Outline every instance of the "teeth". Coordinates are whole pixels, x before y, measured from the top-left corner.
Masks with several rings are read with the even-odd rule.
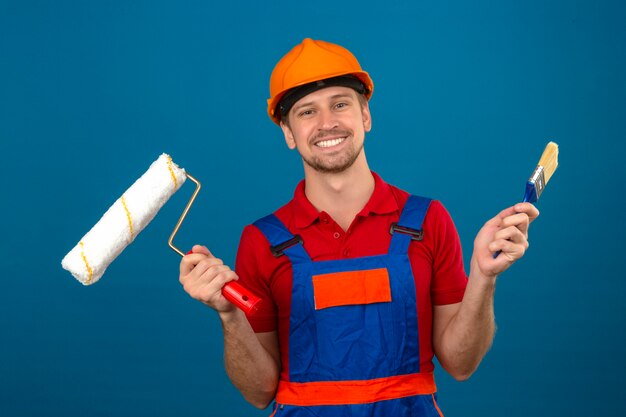
[[[325,148],[330,147],[337,145],[342,142],[347,138],[343,137],[341,138],[334,139],[330,140],[327,140],[316,143],[316,147],[317,146]]]

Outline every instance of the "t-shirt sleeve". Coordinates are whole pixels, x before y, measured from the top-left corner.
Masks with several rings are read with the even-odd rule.
[[[429,210],[429,214],[432,218],[433,226],[436,230],[433,251],[434,258],[433,265],[433,274],[431,286],[431,297],[434,305],[441,305],[457,303],[462,301],[467,283],[467,276],[463,264],[463,255],[459,236],[450,214],[439,201],[433,201]]]
[[[236,259],[235,270],[239,278],[239,283],[253,293],[263,299],[258,305],[258,310],[253,314],[247,315],[247,318],[255,332],[267,332],[277,330],[277,316],[276,307],[272,300],[273,299],[270,286],[270,280],[268,276],[266,267],[267,261],[264,256],[269,252],[269,244],[258,228],[252,225],[248,225],[244,229],[242,233]]]

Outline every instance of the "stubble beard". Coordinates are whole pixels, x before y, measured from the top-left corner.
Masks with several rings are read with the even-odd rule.
[[[306,164],[317,172],[325,174],[335,174],[343,172],[352,166],[364,148],[362,143],[358,148],[350,147],[340,154],[335,156],[330,156],[324,159],[317,156],[308,157],[308,158],[301,155],[304,162]]]

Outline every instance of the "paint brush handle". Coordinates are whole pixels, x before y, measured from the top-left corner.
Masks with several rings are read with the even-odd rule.
[[[525,193],[522,202],[529,202],[534,203],[538,200],[535,184],[530,181],[528,181],[526,185]],[[493,255],[493,259],[497,258],[501,251],[499,251],[495,253]]]
[[[535,203],[538,199],[537,191],[536,186],[533,182],[529,181],[528,181],[526,185],[525,193],[524,195],[523,202],[526,202]]]

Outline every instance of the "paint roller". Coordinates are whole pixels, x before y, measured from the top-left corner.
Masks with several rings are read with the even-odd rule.
[[[183,252],[174,245],[173,240],[200,190],[201,186],[200,182],[174,163],[169,155],[163,153],[149,168],[105,213],[102,217],[68,254],[62,259],[62,266],[84,285],[91,285],[98,281],[112,262],[136,237],[148,224],[167,201],[183,184],[187,178],[196,184],[196,188],[168,240],[169,246],[180,255],[184,256]],[[223,287],[222,292],[225,298],[247,313],[254,313],[257,309],[260,299],[235,281],[231,281]]]

